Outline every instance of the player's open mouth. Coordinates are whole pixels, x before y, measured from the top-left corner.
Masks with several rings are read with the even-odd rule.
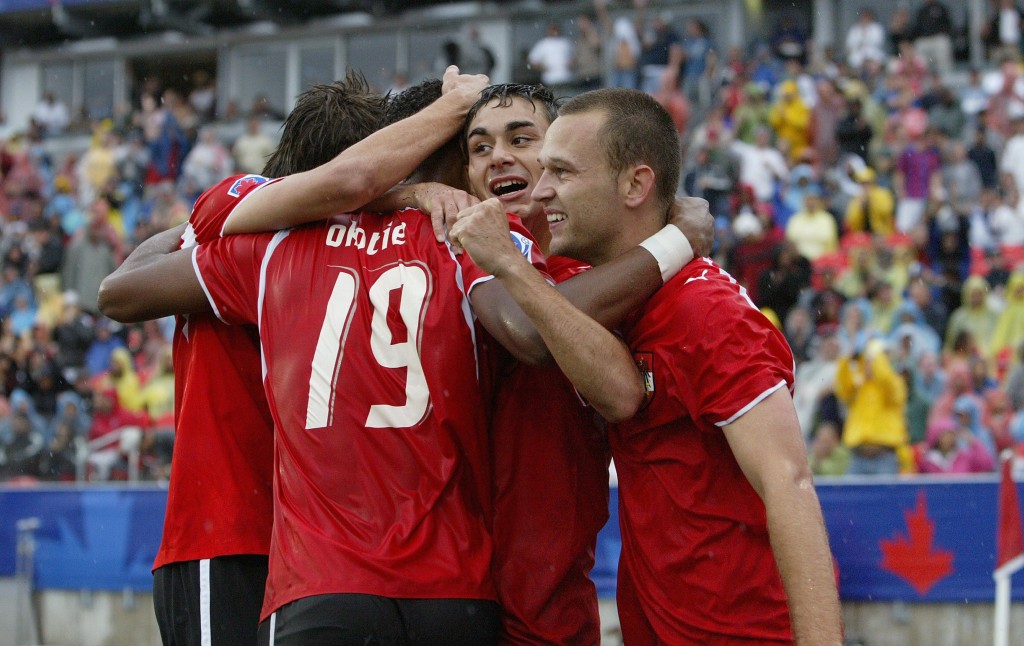
[[[510,177],[497,179],[491,182],[489,188],[492,194],[500,198],[513,196],[527,189],[529,184],[526,180],[518,177]]]
[[[548,223],[561,222],[565,220],[567,216],[562,212],[545,212]]]

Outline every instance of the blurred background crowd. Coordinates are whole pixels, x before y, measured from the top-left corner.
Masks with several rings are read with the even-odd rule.
[[[591,11],[553,23],[513,67],[513,81],[545,84],[564,96],[603,86],[632,87],[653,94],[673,116],[681,136],[685,167],[678,193],[707,198],[716,222],[715,258],[745,287],[752,300],[786,333],[797,361],[795,397],[814,472],[820,475],[989,472],[1001,451],[1024,445],[1024,12],[1013,0],[995,0],[981,32],[986,64],[969,68],[962,50],[962,26],[943,0],[926,0],[913,11],[898,9],[884,25],[866,8],[837,45],[818,48],[800,23],[783,14],[770,37],[722,51],[707,25],[682,11],[648,11],[645,0],[633,0],[629,14],[610,15],[606,0],[595,0]],[[234,172],[260,172],[284,116],[260,96],[248,107],[216,105],[216,77],[199,70],[188,93],[149,77],[131,106],[104,120],[90,119],[47,94],[34,109],[28,130],[0,127],[0,478],[34,480],[166,479],[173,446],[174,383],[170,352],[171,319],[123,326],[97,315],[98,284],[141,240],[186,220],[195,199],[206,188]],[[471,28],[443,45],[435,67],[454,62],[471,72],[493,69],[495,55]],[[411,81],[397,72],[387,92],[404,89]],[[53,145],[76,135],[86,145]]]

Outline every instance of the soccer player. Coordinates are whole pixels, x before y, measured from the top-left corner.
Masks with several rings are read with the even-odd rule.
[[[175,385],[175,443],[162,538],[154,564],[154,605],[163,644],[254,645],[263,597],[272,524],[273,426],[261,380],[258,338],[253,330],[224,325],[212,313],[177,317],[173,338]],[[362,78],[352,74],[341,83],[315,86],[303,94],[286,122],[283,140],[263,173],[275,178],[320,165],[340,150],[372,133],[384,99],[370,94]],[[248,186],[263,180],[243,177],[232,179],[232,189],[204,197],[190,215],[189,223],[171,233],[171,240],[183,239],[185,247],[219,238],[227,203],[236,202]],[[311,129],[305,122],[315,117],[340,125],[321,129],[316,140],[320,147],[296,151],[292,132]],[[140,261],[138,255],[126,263],[126,269]]]
[[[632,419],[609,425],[609,439],[619,478],[620,521],[623,543],[616,598],[625,643],[758,643],[841,644],[841,617],[826,533],[791,398],[793,358],[781,333],[758,311],[734,279],[707,257],[693,260],[622,326],[625,338],[640,365],[647,396],[646,406]],[[551,253],[582,259],[598,268],[661,228],[678,180],[680,159],[674,126],[662,107],[641,92],[625,90],[600,90],[579,95],[565,104],[547,132],[540,158],[544,169],[532,196],[543,204],[551,232]],[[533,320],[562,369],[574,383],[587,381],[603,371],[601,360],[574,352],[575,328],[586,318],[531,268],[513,256],[502,234],[506,220],[499,205],[486,201],[462,214],[449,235],[500,281]]]
[[[491,434],[495,487],[493,535],[495,541],[494,572],[502,614],[502,644],[583,644],[600,642],[600,621],[596,591],[589,575],[594,563],[596,536],[608,519],[609,453],[603,425],[594,411],[583,402],[555,364],[535,366],[517,361],[506,365],[497,384]],[[550,237],[542,203],[533,201],[531,193],[542,172],[538,158],[547,128],[558,112],[552,93],[542,86],[503,84],[488,87],[468,114],[464,131],[468,178],[472,195],[482,199],[496,198],[505,211],[519,216],[546,256],[548,274],[559,283],[589,269],[586,264],[567,258],[548,255]],[[632,308],[641,305],[651,293],[642,289],[620,297]],[[688,227],[697,248],[701,237],[695,227]],[[629,283],[633,277],[620,274],[615,279]],[[711,228],[709,216],[706,223],[709,248]],[[656,270],[652,285],[660,284]]]

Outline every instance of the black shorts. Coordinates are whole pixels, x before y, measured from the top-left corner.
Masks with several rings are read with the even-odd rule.
[[[233,646],[257,643],[257,631],[267,575],[267,557],[256,555],[236,555],[203,560],[171,563],[154,571],[154,604],[157,621],[164,646]]]
[[[499,608],[496,602],[476,599],[399,599],[363,594],[329,594],[307,597],[285,605],[259,625],[259,642],[261,646],[421,646],[491,646],[497,644],[500,624]]]

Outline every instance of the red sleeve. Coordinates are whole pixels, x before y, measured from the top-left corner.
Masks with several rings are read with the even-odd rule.
[[[225,221],[236,206],[244,199],[260,188],[278,180],[250,174],[230,177],[215,185],[200,195],[189,218],[188,226],[183,239],[182,247],[187,248],[196,244],[203,244],[221,237]]]
[[[196,248],[193,254],[193,266],[216,316],[226,324],[258,324],[259,303],[263,279],[263,260],[277,243],[288,236],[287,231],[274,234],[233,235],[211,241]]]
[[[671,299],[669,311],[659,311],[659,318],[678,329],[678,350],[684,358],[667,366],[679,388],[678,395],[692,415],[707,423],[721,426],[730,423],[780,387],[791,387],[793,380],[793,356],[783,335],[746,297],[736,283],[730,279],[710,280],[688,277],[685,272],[675,278],[684,281],[678,298]]]
[[[545,257],[533,237],[522,223],[519,217],[508,213],[510,233],[516,247],[549,282],[554,283],[549,273]],[[477,284],[490,280],[494,277],[480,269],[469,257],[469,253],[463,253],[458,257],[463,270],[465,291],[467,295]]]

